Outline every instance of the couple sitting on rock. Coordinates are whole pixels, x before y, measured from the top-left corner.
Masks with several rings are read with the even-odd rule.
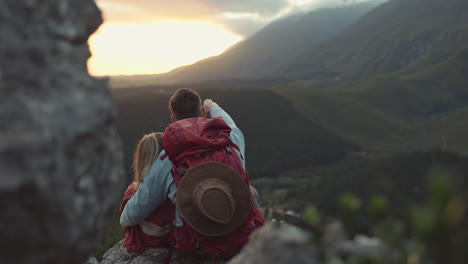
[[[243,245],[247,243],[249,235],[265,222],[258,206],[256,192],[250,185],[244,159],[245,143],[242,132],[227,113],[211,100],[205,100],[203,105],[198,93],[190,89],[181,89],[176,91],[169,101],[172,122],[163,133],[154,133],[144,136],[137,145],[134,157],[134,182],[127,188],[121,207],[121,223],[125,231],[124,245],[128,252],[140,252],[151,247],[171,247],[186,255],[201,254],[215,260],[228,258],[239,252]],[[209,112],[212,118],[204,118]]]

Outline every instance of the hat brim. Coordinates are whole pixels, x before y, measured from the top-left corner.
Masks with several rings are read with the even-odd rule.
[[[183,177],[177,189],[176,204],[183,219],[196,231],[205,236],[220,236],[232,232],[241,226],[250,213],[251,205],[251,196],[250,189],[242,178],[233,169],[222,163],[209,161],[202,163],[191,168]],[[199,183],[205,180],[215,178],[223,181],[232,189],[232,195],[236,204],[232,219],[229,223],[225,224],[216,223],[205,217],[194,204],[193,199],[193,194],[195,189]]]

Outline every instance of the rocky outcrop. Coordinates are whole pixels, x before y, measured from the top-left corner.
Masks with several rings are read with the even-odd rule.
[[[395,261],[395,252],[392,252],[380,239],[363,235],[356,235],[352,241],[346,238],[344,227],[341,222],[335,221],[324,226],[323,241],[323,245],[324,255],[327,260],[327,263],[343,263],[343,259],[359,259],[363,261],[367,259],[372,259],[381,263],[400,263],[404,261],[402,260]],[[393,255],[393,259],[388,257]]]
[[[343,226],[340,222],[333,222],[323,226],[323,236],[319,245],[311,241],[313,234],[294,226],[288,224],[275,222],[267,224],[253,233],[250,238],[248,243],[239,254],[228,260],[227,264],[259,264],[263,263],[274,264],[286,264],[293,263],[297,264],[344,263],[346,259],[351,259],[363,261],[370,260],[377,260],[381,263],[400,263],[404,260],[400,254],[387,246],[379,239],[362,235],[358,235],[352,240],[347,239]],[[140,253],[127,253],[121,241],[104,254],[102,264],[165,264],[168,248],[153,248]],[[188,257],[173,250],[170,263],[180,263],[209,264],[214,262],[199,255]],[[83,264],[96,264],[89,261]],[[215,263],[225,263],[220,260]],[[320,253],[322,260],[317,257]]]
[[[4,0],[0,2],[0,125],[0,218],[3,224],[0,263],[82,263],[96,245],[106,211],[118,201],[120,184],[122,160],[121,145],[113,125],[114,110],[106,82],[96,80],[88,75],[86,63],[90,55],[87,40],[102,22],[100,12],[92,0],[30,0],[26,1]]]
[[[90,257],[82,264],[99,264],[99,261],[93,256],[91,257]]]
[[[291,225],[271,223],[254,232],[251,236],[248,243],[240,253],[228,262],[228,264],[255,264],[259,263],[280,264],[290,263],[301,264],[313,264],[318,263],[313,253],[312,247],[309,241],[310,238],[310,234],[298,228]]]
[[[378,239],[361,235],[356,236],[353,240],[347,240],[342,224],[338,222],[333,222],[323,227],[324,231],[321,244],[320,246],[311,242],[311,237],[315,234],[310,234],[306,231],[291,225],[272,223],[267,225],[253,233],[249,240],[249,242],[240,253],[228,262],[228,264],[255,264],[262,263],[277,264],[302,263],[306,264],[331,263],[345,263],[344,259],[378,260],[382,263],[399,263],[402,261],[386,261],[389,255],[395,256],[395,252],[393,252]],[[318,254],[325,257],[326,261],[319,261],[317,257]]]
[[[127,253],[124,247],[122,246],[123,240],[122,240],[104,254],[101,264],[156,264],[160,263],[161,264],[166,263],[166,258],[168,254],[168,248],[154,248],[148,249],[142,253]],[[173,249],[171,256],[170,263],[179,264],[212,264],[214,261],[201,256],[195,255],[191,258],[183,255],[174,250]],[[215,262],[219,264],[225,263],[221,261]]]
[[[318,263],[312,253],[312,247],[309,241],[309,234],[299,228],[285,224],[268,224],[252,234],[250,241],[239,254],[230,260],[227,264],[250,264],[267,263],[271,264],[280,263],[295,263],[300,264],[304,263],[311,264]],[[160,264],[165,263],[166,257],[168,252],[168,248],[155,248],[149,249],[141,253],[127,253],[121,241],[104,254],[102,264]],[[173,250],[170,263],[178,263],[210,264],[214,262],[202,256],[192,256],[192,259]],[[223,263],[221,260],[215,263]]]

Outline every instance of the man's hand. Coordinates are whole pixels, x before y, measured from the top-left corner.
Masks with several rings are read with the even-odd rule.
[[[161,237],[169,233],[170,229],[170,227],[169,225],[159,226],[149,222],[145,221],[144,221],[139,225],[142,226],[142,231],[148,235],[154,236]]]
[[[219,107],[219,105],[211,100],[212,99],[207,99],[205,100],[204,101],[204,102],[203,106],[206,112],[207,113],[211,111],[211,109],[215,107]]]

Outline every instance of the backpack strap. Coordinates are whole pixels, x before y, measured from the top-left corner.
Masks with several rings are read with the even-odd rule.
[[[230,146],[234,148],[235,149],[240,152],[240,148],[234,143],[231,141],[230,144]]]
[[[182,168],[175,168],[174,166],[175,171],[179,173],[179,174],[183,176],[184,175],[186,174],[187,170]]]
[[[237,145],[231,141],[230,142],[230,143],[228,147],[230,147],[238,151],[239,154],[241,159],[244,160],[244,157],[240,150],[241,149],[237,146],[239,145]]]

